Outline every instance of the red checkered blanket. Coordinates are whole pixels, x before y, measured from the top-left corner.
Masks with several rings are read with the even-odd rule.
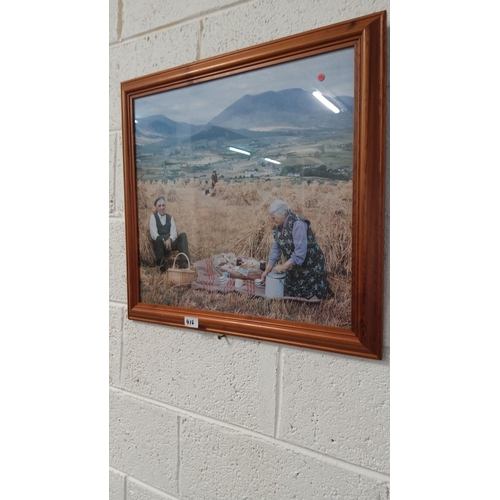
[[[212,259],[201,260],[194,263],[197,278],[191,283],[192,288],[225,293],[234,291],[240,293],[265,297],[265,286],[256,287],[254,280],[260,278],[262,273],[258,267],[250,267],[242,269],[245,274],[239,272],[238,267],[231,269],[227,266],[220,266],[216,264],[222,254],[214,256]],[[221,282],[220,279],[226,269],[230,276],[225,282]],[[241,285],[242,286],[235,286],[241,281]]]
[[[260,278],[262,273],[258,266],[258,262],[255,262],[255,266],[250,265],[241,269],[234,265],[234,254],[218,254],[209,259],[201,260],[194,263],[197,277],[191,284],[194,289],[225,293],[234,292],[256,296],[265,297],[265,286],[256,287],[254,280]],[[289,299],[304,302],[317,303],[321,301],[315,297],[307,299],[296,297],[289,297],[285,296],[284,299]],[[223,272],[229,272],[229,278],[222,283],[219,278],[223,277]],[[220,263],[227,260],[227,264]],[[250,262],[254,259],[247,259]]]

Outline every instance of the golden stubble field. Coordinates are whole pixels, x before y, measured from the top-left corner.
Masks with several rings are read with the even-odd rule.
[[[352,182],[334,184],[314,182],[293,185],[288,181],[247,181],[226,183],[221,179],[210,196],[203,194],[208,184],[192,178],[188,183],[181,180],[174,182],[138,182],[139,249],[141,302],[295,321],[331,326],[350,328],[351,303],[352,203]],[[325,256],[329,272],[329,282],[335,296],[318,304],[305,303],[289,300],[252,297],[237,293],[217,293],[193,289],[189,286],[172,286],[167,283],[167,275],[159,272],[155,265],[154,251],[149,233],[149,221],[155,198],[164,194],[167,204],[167,213],[173,215],[178,231],[187,233],[192,265],[195,261],[209,258],[216,254],[233,252],[237,255],[266,261],[273,241],[271,232],[272,224],[267,210],[271,202],[278,198],[288,202],[294,212],[310,220],[312,229]]]

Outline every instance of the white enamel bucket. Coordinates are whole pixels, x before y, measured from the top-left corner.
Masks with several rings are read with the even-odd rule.
[[[270,298],[283,297],[284,293],[284,281],[286,273],[282,273],[278,274],[273,271],[266,275],[265,286],[265,297]]]

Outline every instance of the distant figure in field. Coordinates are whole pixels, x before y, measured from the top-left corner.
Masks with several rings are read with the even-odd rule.
[[[166,260],[170,257],[172,250],[177,250],[185,254],[190,258],[188,250],[188,243],[186,233],[178,233],[173,217],[166,213],[166,202],[164,197],[160,196],[154,201],[155,210],[150,219],[150,233],[155,245],[155,250],[156,264],[160,266],[160,272],[166,272]],[[178,258],[179,268],[187,268],[189,264],[185,256],[181,255]]]
[[[212,181],[211,189],[213,190],[215,186],[215,185],[218,181],[218,179],[217,172],[214,170],[211,177],[211,183]]]
[[[268,211],[274,226],[272,230],[274,240],[266,268],[261,277],[264,281],[266,276],[273,268],[276,273],[286,272],[284,284],[284,296],[297,297],[309,299],[315,296],[319,299],[326,298],[331,292],[327,277],[327,269],[324,255],[312,231],[309,221],[293,213],[290,206],[282,200],[275,200],[269,207]],[[286,258],[286,263],[276,265],[282,255]]]

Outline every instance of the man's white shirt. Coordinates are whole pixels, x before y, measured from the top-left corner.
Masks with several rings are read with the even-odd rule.
[[[152,214],[150,218],[150,233],[153,240],[155,240],[159,235],[156,222],[155,214]],[[170,237],[173,243],[177,237],[177,232],[175,223],[173,217],[171,217]],[[166,221],[167,214],[162,216],[158,214],[158,216],[162,224],[165,225]]]

